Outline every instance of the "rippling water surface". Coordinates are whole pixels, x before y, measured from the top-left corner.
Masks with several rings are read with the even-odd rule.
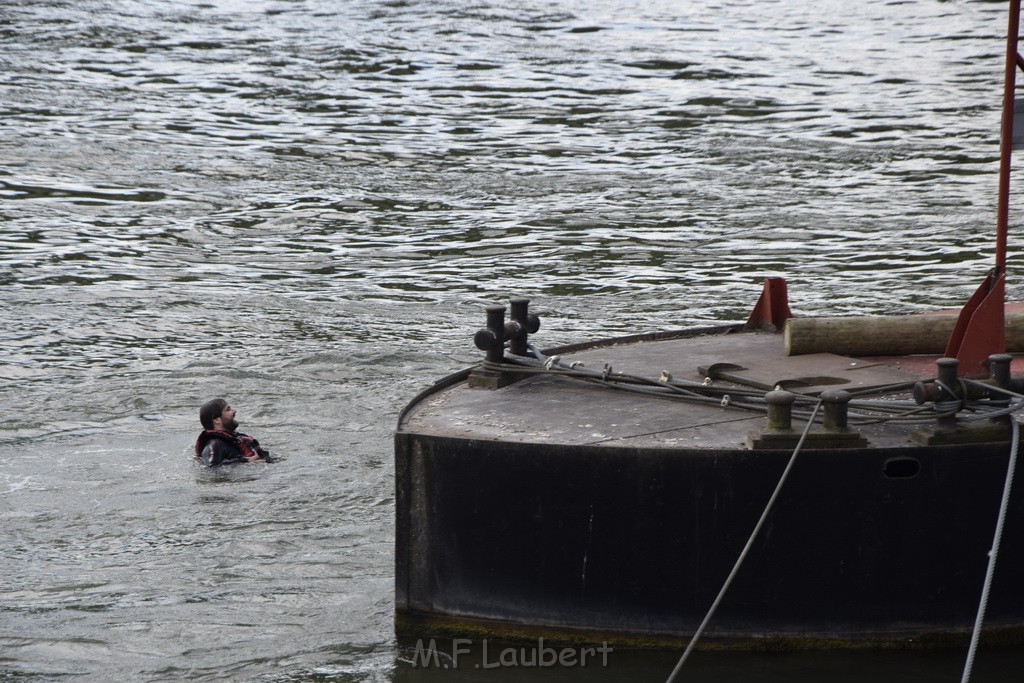
[[[391,431],[401,406],[433,379],[477,360],[470,341],[487,304],[526,294],[542,318],[541,345],[745,318],[768,274],[788,277],[793,310],[798,314],[905,312],[960,305],[981,281],[992,259],[1005,2],[579,0],[538,1],[124,0],[5,0],[0,7],[0,566],[0,675],[49,679],[476,680],[463,673],[410,671],[391,633],[393,561]],[[860,680],[886,669],[902,680],[959,680],[960,654],[910,660],[821,664],[816,658],[708,660],[694,665],[695,680]],[[199,403],[223,394],[238,408],[243,428],[284,458],[280,464],[201,472],[189,459]],[[616,669],[575,673],[605,680],[662,680],[675,659],[622,656]],[[1021,299],[1016,241],[1011,239],[1009,296]],[[488,680],[533,680],[506,669]],[[975,681],[998,670],[982,658]]]

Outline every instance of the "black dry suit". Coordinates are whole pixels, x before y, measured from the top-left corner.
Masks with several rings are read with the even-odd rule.
[[[253,461],[272,461],[270,453],[260,447],[259,443],[253,438],[240,433],[214,430],[204,430],[196,440],[195,449],[196,458],[204,464],[211,467],[229,463]]]

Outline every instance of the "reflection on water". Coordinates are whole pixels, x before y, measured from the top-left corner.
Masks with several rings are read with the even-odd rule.
[[[538,342],[552,346],[600,336],[743,319],[768,275],[785,275],[797,314],[907,312],[960,305],[980,282],[992,258],[1004,3],[837,3],[633,0],[465,3],[189,0],[180,3],[12,0],[0,7],[0,479],[8,590],[0,600],[5,674],[151,680],[214,677],[272,680],[453,680],[449,673],[408,670],[391,634],[393,562],[391,430],[401,405],[436,378],[477,359],[469,340],[488,303],[526,294],[544,321]],[[216,394],[231,397],[246,431],[287,459],[272,466],[203,473],[189,461],[198,405]],[[840,680],[866,659],[842,656],[828,666],[813,656],[751,657],[709,655],[693,667],[697,680]],[[901,680],[953,680],[961,666],[956,657],[891,654],[858,671],[900,671]],[[661,679],[675,661],[646,652],[589,677]],[[1020,289],[1011,237],[1009,296]],[[533,680],[517,671],[487,670],[488,677]]]

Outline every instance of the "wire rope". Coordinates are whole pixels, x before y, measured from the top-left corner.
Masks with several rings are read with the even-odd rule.
[[[822,404],[820,399],[813,412],[812,417],[808,422],[766,506],[731,571],[703,620],[691,639],[687,647],[666,682],[673,683],[713,616],[753,545],[777,499],[793,467],[813,422],[813,418]]]
[[[984,620],[995,570],[1000,545],[1003,533],[1018,453],[1019,443],[1019,424],[1015,418],[1012,422],[1012,433],[1010,453],[1007,470],[998,517],[988,561],[988,565],[974,625],[969,649],[962,676],[961,683],[968,683],[971,675]]]
[[[703,383],[675,380],[666,373],[657,379],[627,373],[615,372],[608,364],[601,370],[588,368],[577,362],[566,364],[558,355],[547,357],[530,344],[527,356],[506,354],[503,363],[484,362],[488,369],[508,371],[511,365],[517,373],[558,376],[639,394],[764,413],[768,409],[762,391],[738,387],[711,386],[708,379]],[[965,421],[989,420],[1024,410],[1024,395],[1001,388],[969,380],[959,380],[960,392],[936,381],[946,399],[922,406],[915,401],[886,398],[873,399],[868,396],[886,396],[914,385],[906,382],[850,392],[853,396],[847,406],[849,423],[866,425],[890,422],[926,423],[940,417],[958,416]],[[798,394],[792,410],[793,417],[805,419],[817,398]],[[971,387],[980,399],[965,399]],[[998,400],[991,399],[996,393],[1005,397]]]

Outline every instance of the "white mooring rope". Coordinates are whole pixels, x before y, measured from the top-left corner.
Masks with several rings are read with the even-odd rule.
[[[961,683],[968,683],[971,673],[977,649],[994,574],[999,548],[1003,532],[1014,475],[1019,443],[1019,425],[1016,419],[1011,419],[1012,435],[1009,459],[1000,508],[992,545],[989,555],[988,566],[965,665],[962,676]]]
[[[754,528],[747,542],[713,603],[666,682],[673,683],[696,644],[709,623],[756,539],[784,485],[807,436],[813,424],[818,411],[822,404],[820,399],[815,406],[800,438],[760,518]]]

